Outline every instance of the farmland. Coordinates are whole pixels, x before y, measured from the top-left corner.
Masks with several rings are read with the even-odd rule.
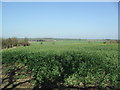
[[[7,73],[14,70],[20,69],[22,70],[15,73],[18,73],[16,77],[20,79],[23,78],[28,78],[28,77],[33,80],[29,83],[33,83],[33,86],[38,88],[40,87],[47,88],[64,86],[65,87],[76,87],[80,88],[93,87],[105,88],[107,87],[114,88],[118,88],[118,83],[119,85],[118,78],[119,73],[118,70],[118,44],[116,43],[104,43],[100,41],[94,42],[96,41],[86,42],[88,41],[70,40],[56,40],[58,41],[53,41],[43,42],[42,44],[39,42],[30,42],[31,45],[26,47],[21,46],[21,47],[4,50],[2,51],[2,55],[3,73]],[[20,73],[21,71],[22,75]],[[3,88],[5,87],[4,85]]]

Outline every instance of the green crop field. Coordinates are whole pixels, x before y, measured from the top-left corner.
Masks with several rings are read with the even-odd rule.
[[[104,88],[108,87],[113,88],[118,88],[119,83],[118,78],[119,73],[118,70],[118,44],[116,43],[108,43],[104,44],[103,42],[97,42],[93,41],[89,42],[76,40],[59,40],[57,41],[53,41],[43,42],[43,45],[39,42],[31,42],[31,45],[26,47],[22,47],[12,48],[7,50],[3,50],[2,53],[2,62],[4,70],[3,72],[5,73],[9,72],[13,70],[21,69],[21,71],[17,72],[17,76],[15,76],[19,79],[24,78],[28,78],[33,80],[29,83],[31,83],[35,85],[36,86],[51,87],[60,86],[69,87],[69,86],[82,88],[80,87],[100,87]]]

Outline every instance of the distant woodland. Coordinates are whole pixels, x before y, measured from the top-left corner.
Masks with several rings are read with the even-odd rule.
[[[2,38],[2,49],[9,48],[11,48],[21,46],[29,46],[31,44],[28,42],[28,38],[19,39],[15,37],[11,38],[7,38],[7,39]]]

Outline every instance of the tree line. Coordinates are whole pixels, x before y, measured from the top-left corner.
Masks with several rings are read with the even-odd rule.
[[[31,44],[28,42],[28,38],[19,39],[15,37],[11,38],[7,38],[7,39],[2,38],[2,49],[9,48],[11,48],[21,46],[29,46]]]

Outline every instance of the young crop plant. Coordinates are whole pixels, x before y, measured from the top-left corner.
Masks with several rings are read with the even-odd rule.
[[[113,89],[118,87],[118,71],[119,67],[117,66],[118,62],[118,49],[116,44],[110,44],[106,45],[98,44],[90,44],[86,43],[82,44],[76,43],[69,44],[64,43],[60,44],[57,43],[54,45],[47,43],[43,44],[42,46],[39,42],[37,43],[33,43],[31,46],[27,47],[21,47],[10,50],[8,50],[2,51],[3,56],[2,54],[3,61],[2,59],[2,64],[8,66],[15,66],[13,65],[20,67],[22,64],[22,68],[24,68],[23,72],[29,72],[32,77],[33,79],[34,77],[35,86],[40,87],[52,87],[61,86],[61,85],[66,87],[70,86],[82,88],[83,87],[98,87],[102,88],[109,87]],[[26,73],[24,75],[19,77],[25,77]]]

